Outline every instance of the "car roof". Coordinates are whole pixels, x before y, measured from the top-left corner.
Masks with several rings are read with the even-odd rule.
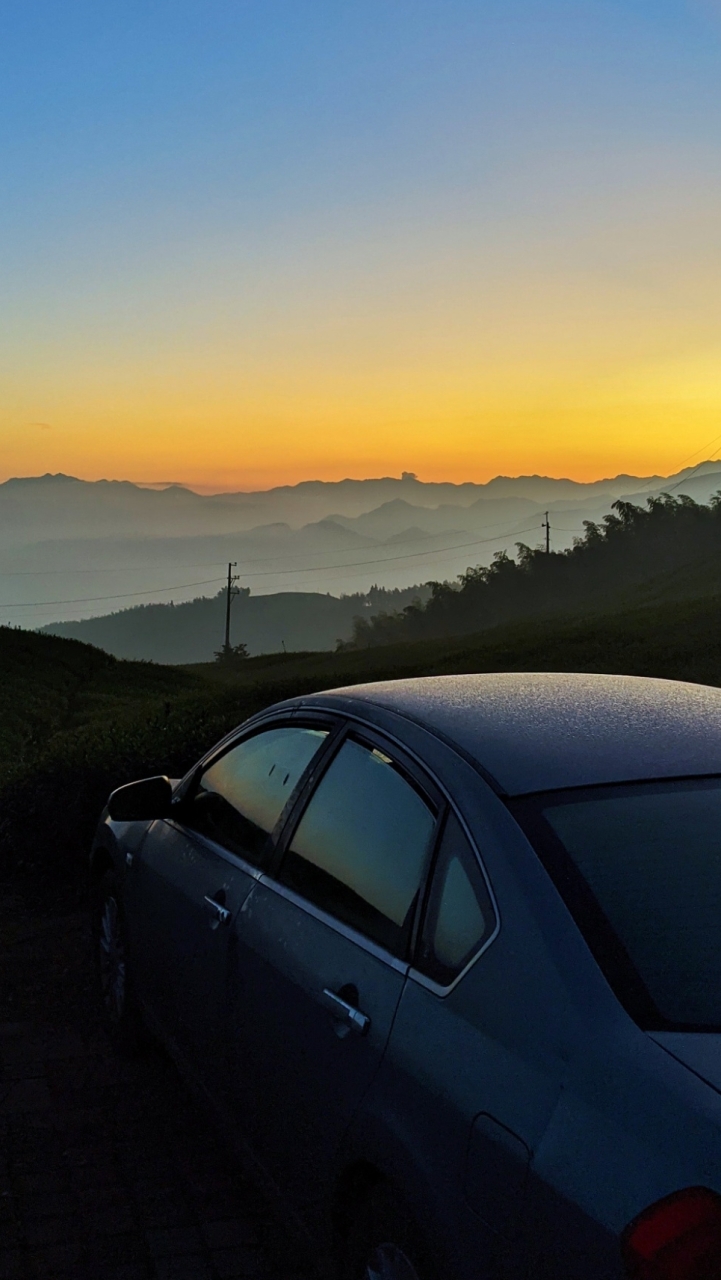
[[[709,686],[659,679],[614,675],[554,673],[505,673],[425,677],[357,685],[302,699],[303,703],[356,703],[360,714],[363,706],[381,708],[419,723],[473,758],[500,793],[515,795],[587,785],[721,773],[721,690]]]

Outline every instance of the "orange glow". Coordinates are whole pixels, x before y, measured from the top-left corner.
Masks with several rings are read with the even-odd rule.
[[[259,489],[314,478],[329,480],[415,471],[423,480],[484,481],[498,474],[545,474],[590,480],[625,472],[638,475],[667,474],[721,430],[721,378],[703,363],[689,366],[646,367],[601,378],[571,379],[548,386],[548,378],[522,367],[515,378],[477,378],[463,393],[451,378],[435,379],[421,372],[374,388],[326,386],[272,387],[252,395],[214,387],[205,394],[155,387],[152,394],[76,395],[33,396],[33,418],[22,422],[19,411],[3,433],[2,478],[61,470],[88,479],[113,477],[145,482],[175,481],[208,490]]]
[[[626,472],[639,475],[668,474],[721,431],[721,341],[715,273],[695,273],[685,291],[693,296],[694,312],[660,311],[600,282],[569,279],[563,273],[483,279],[479,268],[472,288],[456,269],[425,294],[418,284],[395,296],[367,298],[357,286],[355,306],[331,293],[278,298],[266,312],[185,332],[168,315],[162,336],[123,335],[105,344],[84,332],[20,348],[13,370],[0,381],[1,478],[59,470],[89,479],[107,477],[149,482],[174,481],[211,490],[258,489],[314,478],[325,480],[416,472],[422,480],[484,481],[498,474],[542,474],[590,480]]]
[[[16,5],[2,32],[8,73],[0,83],[4,111],[2,245],[3,311],[0,326],[0,479],[51,471],[230,490],[414,471],[422,480],[485,481],[497,474],[539,473],[589,480],[620,474],[670,474],[721,432],[721,92],[720,0],[657,5],[574,2],[375,4],[135,4],[131,23],[117,13],[128,6],[87,6],[93,21],[42,0],[39,6]]]

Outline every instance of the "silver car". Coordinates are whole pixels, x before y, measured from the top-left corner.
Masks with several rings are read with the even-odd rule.
[[[181,782],[152,777],[116,790],[101,818],[91,853],[98,965],[109,1025],[119,1042],[132,1043],[142,1024],[166,1044],[182,1070],[214,1107],[226,1137],[247,1155],[311,1246],[345,1280],[718,1280],[721,1275],[721,691],[697,685],[613,676],[514,674],[431,678],[372,684],[295,699],[267,709],[215,746]]]

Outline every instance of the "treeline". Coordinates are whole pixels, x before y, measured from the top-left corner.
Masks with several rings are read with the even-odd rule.
[[[351,636],[355,617],[370,616],[377,611],[398,612],[420,595],[428,599],[431,589],[421,586],[393,590],[374,586],[368,592],[337,596],[311,592],[282,592],[255,596],[245,587],[232,603],[231,643],[245,645],[250,655],[278,652],[333,650],[339,640]],[[91,644],[118,658],[163,663],[191,663],[212,662],[224,638],[226,600],[224,589],[213,597],[201,597],[180,604],[162,603],[139,605],[95,618],[49,624],[43,632]]]
[[[594,609],[607,609],[616,602],[625,607],[647,598],[642,590],[656,582],[659,599],[721,590],[721,570],[717,567],[721,543],[721,492],[705,506],[686,496],[674,497],[667,494],[648,499],[645,508],[620,500],[600,523],[584,521],[585,532],[568,550],[554,553],[517,543],[517,559],[498,551],[490,566],[470,568],[455,581],[431,582],[428,601],[415,600],[401,610],[383,610],[371,618],[355,616],[352,639],[338,649],[359,649],[406,641],[464,635],[532,616],[559,613],[584,613]],[[695,588],[691,591],[689,571]]]
[[[192,672],[145,663],[123,663],[83,645],[0,626],[0,880],[17,871],[27,875],[29,885],[50,887],[58,875],[84,883],[89,845],[99,813],[112,787],[157,772],[179,777],[219,737],[250,714],[273,702],[319,690],[379,680],[483,671],[569,671],[618,673],[721,684],[721,591],[713,596],[681,603],[675,600],[572,619],[562,617],[516,621],[478,634],[334,654],[275,655],[248,659],[229,674],[215,664]]]

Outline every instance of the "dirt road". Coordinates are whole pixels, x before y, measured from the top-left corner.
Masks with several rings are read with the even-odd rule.
[[[312,1271],[256,1189],[227,1154],[207,1116],[188,1093],[171,1063],[160,1051],[130,1061],[117,1058],[99,1024],[88,959],[87,917],[80,903],[70,895],[38,901],[32,887],[0,886],[0,1280],[70,1277],[79,1280],[222,1280],[226,1277],[271,1277],[275,1280],[310,1280]]]

